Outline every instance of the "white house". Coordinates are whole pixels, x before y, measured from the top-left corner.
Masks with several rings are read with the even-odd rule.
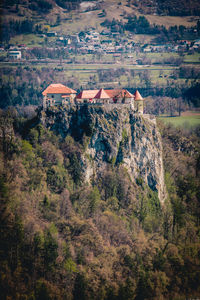
[[[11,52],[10,50],[8,54],[10,59],[21,59],[21,51],[17,50],[11,50]]]

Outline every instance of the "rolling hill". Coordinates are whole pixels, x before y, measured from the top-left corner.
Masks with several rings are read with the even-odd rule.
[[[83,1],[79,0],[73,1],[53,0],[49,1],[43,0],[37,0],[31,1],[27,0],[21,1],[23,0],[10,0],[1,4],[2,23],[6,23],[10,20],[22,20],[27,19],[33,23],[52,28],[56,27],[57,32],[65,34],[71,34],[86,28],[91,27],[99,30],[103,29],[101,25],[106,19],[109,20],[115,19],[121,21],[122,23],[126,23],[129,16],[139,16],[144,15],[151,24],[163,25],[167,28],[171,26],[180,25],[190,27],[196,24],[200,10],[200,4],[198,0],[182,1],[182,6],[178,5],[177,0],[165,1],[161,0],[129,1],[124,0],[120,1],[111,0],[103,1]]]

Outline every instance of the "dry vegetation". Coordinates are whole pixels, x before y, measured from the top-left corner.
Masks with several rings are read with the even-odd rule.
[[[90,136],[76,142],[70,135],[64,140],[50,132],[36,122],[36,119],[26,120],[18,116],[15,110],[10,110],[1,113],[0,127],[1,133],[1,174],[0,178],[2,203],[0,212],[1,224],[1,233],[0,254],[1,264],[0,279],[2,299],[67,299],[71,300],[96,299],[107,300],[150,299],[171,299],[185,297],[199,297],[200,293],[199,271],[200,263],[198,254],[200,249],[199,234],[199,130],[193,133],[159,125],[162,134],[168,198],[162,208],[156,193],[147,188],[139,176],[133,183],[122,166],[114,167],[110,165],[99,180],[93,181],[91,186],[83,184],[79,159]]]
[[[11,19],[22,20],[26,18],[44,26],[52,25],[56,31],[65,34],[78,32],[89,27],[93,27],[100,31],[104,28],[100,24],[106,19],[110,20],[115,19],[126,23],[128,15],[133,15],[140,16],[145,15],[148,20],[151,24],[163,25],[167,28],[177,25],[178,26],[182,25],[188,27],[194,26],[198,19],[198,17],[192,16],[160,16],[153,13],[149,14],[145,9],[145,3],[140,3],[139,7],[132,0],[129,5],[126,0],[119,1],[109,0],[107,1],[97,2],[97,7],[87,11],[87,9],[67,10],[57,5],[52,0],[52,9],[41,11],[31,10],[29,6],[29,2],[19,3],[16,9],[16,4],[9,6],[4,4],[2,7],[2,13],[4,22]],[[59,14],[61,21],[61,25],[55,26],[57,17]],[[106,12],[106,16],[101,17],[100,15],[103,10]]]

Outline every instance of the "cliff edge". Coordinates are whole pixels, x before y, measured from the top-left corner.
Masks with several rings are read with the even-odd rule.
[[[124,165],[133,181],[139,178],[153,190],[158,192],[159,198],[162,204],[166,196],[166,190],[164,180],[164,173],[162,157],[162,144],[160,134],[156,125],[156,120],[144,115],[140,115],[133,112],[129,106],[122,105],[114,106],[112,105],[104,106],[81,105],[83,106],[65,107],[52,107],[40,112],[39,117],[44,126],[60,135],[64,138],[68,135],[72,135],[76,141],[85,141],[85,150],[81,159],[82,170],[84,174],[85,181],[89,182],[92,177],[98,177],[109,163],[116,167],[120,164]]]

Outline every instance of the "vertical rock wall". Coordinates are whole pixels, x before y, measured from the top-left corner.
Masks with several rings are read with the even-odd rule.
[[[41,119],[45,126],[55,131],[64,137],[70,133],[76,140],[81,140],[85,134],[88,138],[88,145],[86,150],[82,157],[82,163],[85,181],[89,181],[94,174],[97,176],[101,174],[108,164],[117,165],[122,164],[126,167],[132,179],[135,180],[139,177],[153,190],[158,192],[159,199],[162,203],[166,194],[162,156],[162,146],[160,134],[157,128],[155,119],[151,119],[147,116],[143,115],[134,114],[128,105],[112,108],[104,106],[93,106],[85,105],[85,106],[57,109],[59,108],[53,108],[48,111],[42,113]]]

